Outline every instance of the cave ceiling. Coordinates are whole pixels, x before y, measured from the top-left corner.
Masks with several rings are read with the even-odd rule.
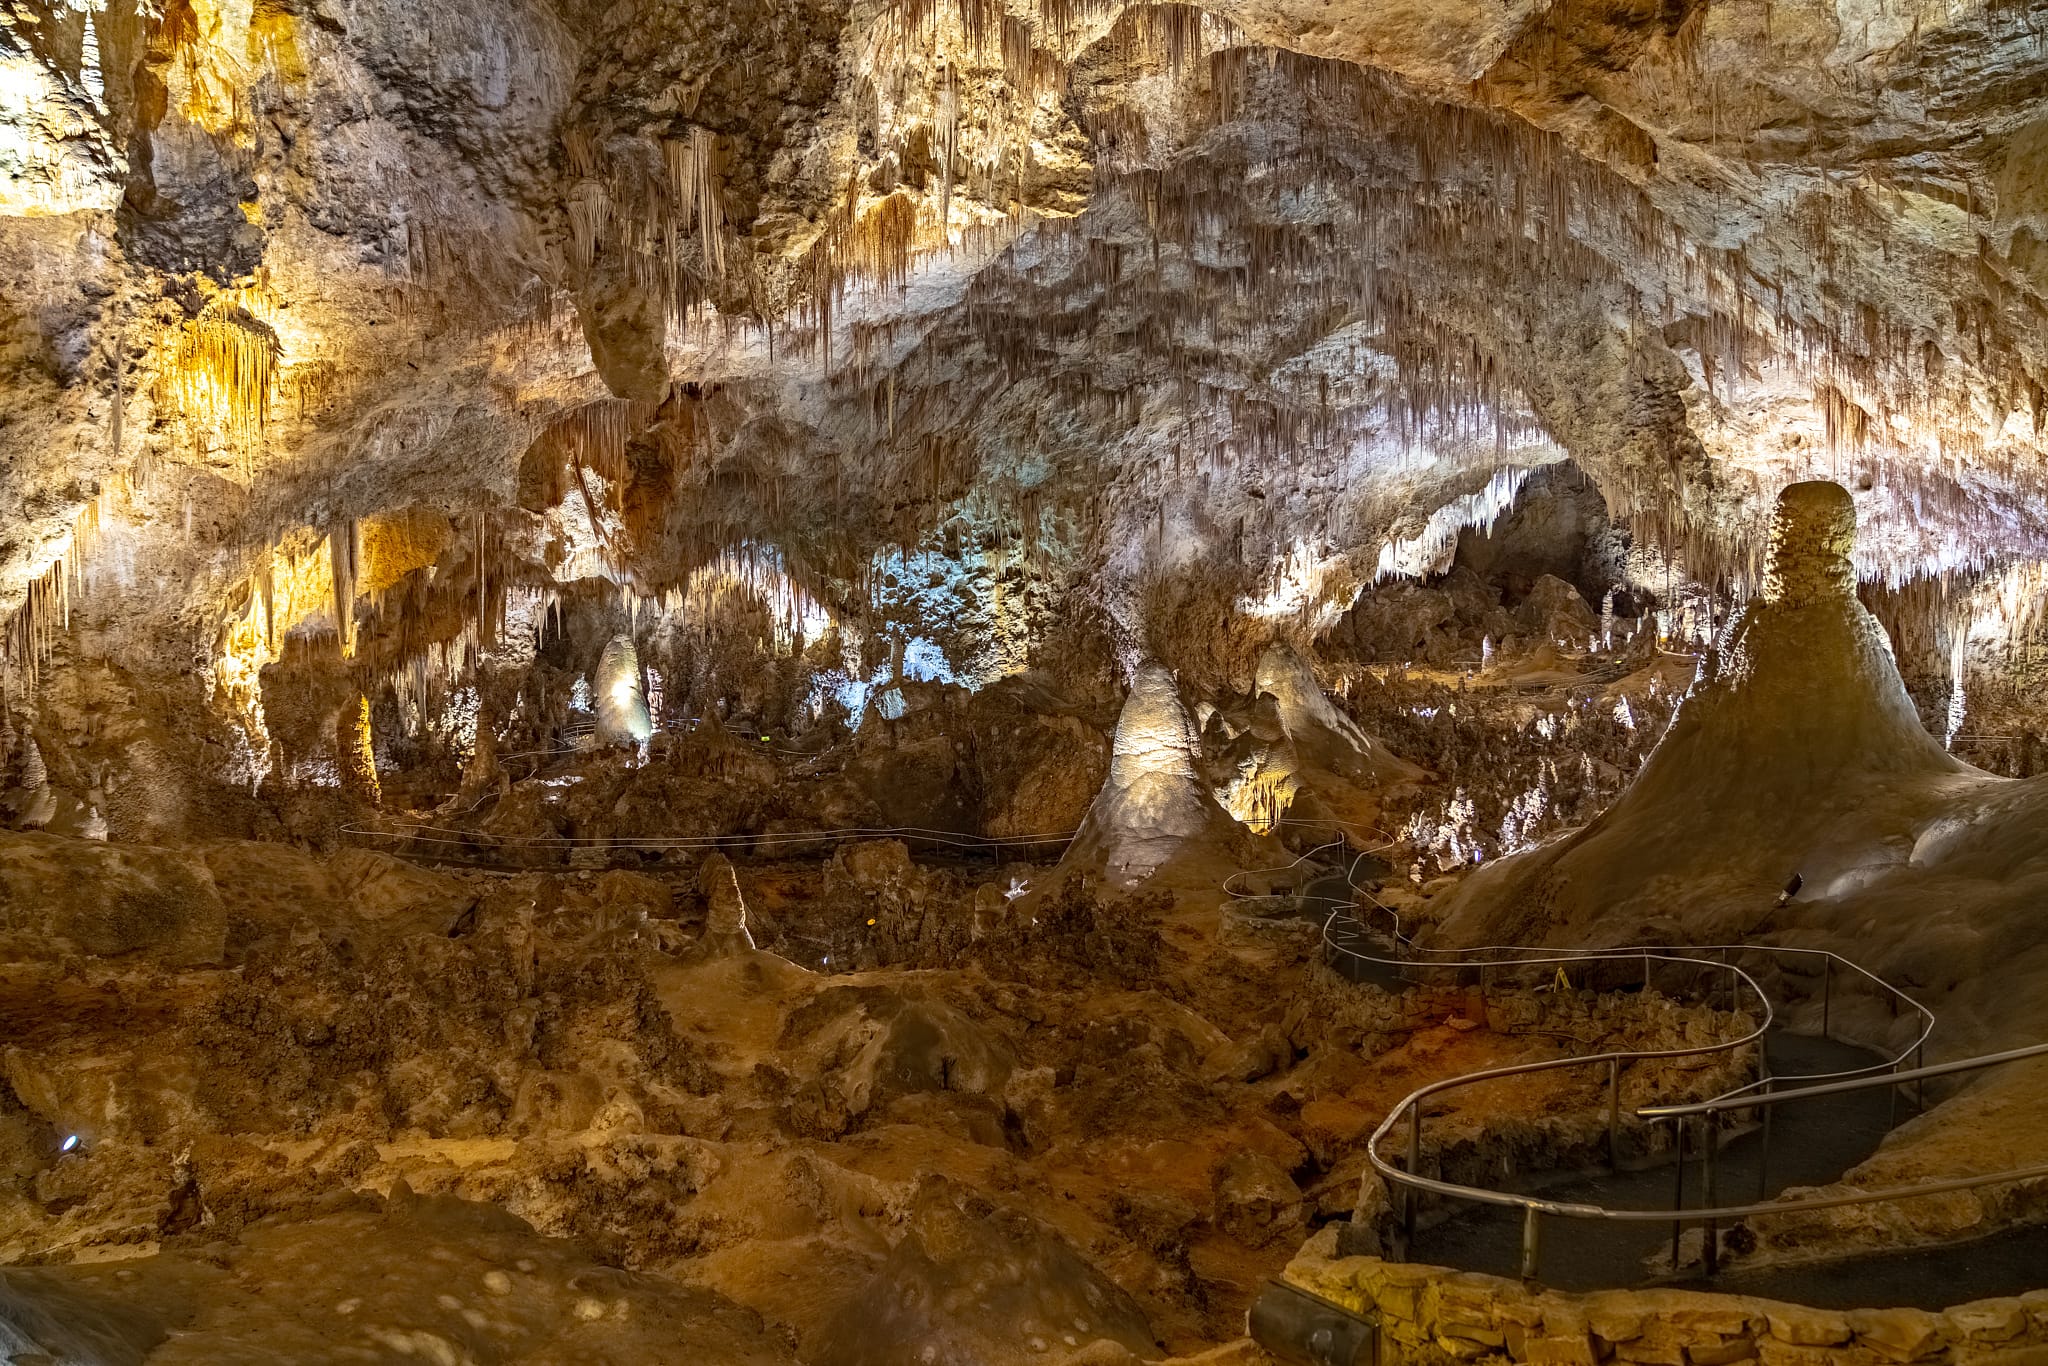
[[[132,662],[201,669],[260,596],[268,634],[323,610],[304,569],[340,532],[378,526],[376,564],[329,554],[329,593],[386,590],[406,571],[467,556],[474,604],[490,583],[606,582],[641,600],[686,601],[713,574],[775,582],[785,615],[930,611],[888,564],[1000,553],[1045,601],[1086,598],[1137,655],[1160,620],[1201,611],[1314,627],[1379,575],[1429,562],[1431,529],[1500,504],[1526,470],[1572,459],[1638,539],[1698,580],[1747,591],[1770,497],[1793,478],[1838,477],[1858,496],[1863,576],[1898,583],[2048,558],[2048,0],[1284,0],[1199,7],[1052,0],[871,3],[615,0],[6,0],[0,10],[0,602],[17,671],[70,612],[91,614]],[[458,628],[418,590],[399,652]]]

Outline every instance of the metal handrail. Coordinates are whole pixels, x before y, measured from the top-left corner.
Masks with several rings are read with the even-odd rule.
[[[1402,1193],[1402,1253],[1413,1234],[1416,1193],[1523,1209],[1522,1274],[1533,1279],[1540,1261],[1542,1215],[1630,1222],[1671,1222],[1675,1268],[1682,1224],[1697,1221],[1708,1228],[1704,1261],[1710,1276],[1718,1267],[1718,1226],[1720,1221],[1907,1199],[2048,1176],[2048,1164],[1908,1186],[1735,1205],[1711,1206],[1722,1113],[1738,1110],[1762,1112],[1767,1156],[1771,1113],[1780,1103],[1885,1087],[1897,1087],[2048,1054],[2048,1043],[1931,1066],[1917,1066],[1935,1023],[1934,1012],[1860,965],[1829,950],[1777,945],[1623,946],[1589,950],[1547,950],[1536,946],[1502,945],[1444,949],[1416,945],[1403,931],[1399,914],[1355,882],[1355,862],[1345,871],[1355,904],[1366,901],[1389,919],[1396,958],[1381,957],[1339,940],[1337,929],[1351,908],[1339,905],[1325,921],[1322,938],[1327,952],[1402,970],[1458,969],[1491,968],[1642,959],[1647,987],[1651,961],[1678,961],[1727,970],[1757,993],[1764,1023],[1740,1040],[1696,1049],[1599,1053],[1471,1072],[1419,1088],[1390,1110],[1365,1144],[1369,1163]],[[1609,1071],[1609,1156],[1618,1162],[1619,1073],[1622,1063],[1722,1051],[1758,1040],[1775,1021],[1775,1007],[1754,979],[1727,960],[1735,952],[1820,958],[1822,973],[1822,1029],[1826,1033],[1836,964],[1871,984],[1890,1001],[1895,1014],[1906,1010],[1920,1017],[1915,1036],[1888,1059],[1864,1068],[1809,1075],[1793,1090],[1774,1089],[1784,1079],[1764,1072],[1755,1080],[1698,1103],[1637,1108],[1636,1117],[1649,1122],[1672,1121],[1677,1131],[1681,1183],[1683,1179],[1685,1120],[1701,1116],[1708,1132],[1702,1135],[1703,1193],[1711,1208],[1640,1211],[1564,1202],[1442,1181],[1420,1175],[1422,1102],[1433,1095],[1484,1081],[1566,1067],[1606,1063]],[[1382,1157],[1378,1148],[1404,1113],[1410,1121],[1409,1152],[1406,1170]],[[1373,932],[1354,918],[1350,922],[1361,938]],[[1720,962],[1692,956],[1719,952]],[[1916,1067],[1900,1070],[1909,1055]]]
[[[1826,1034],[1832,1001],[1834,968],[1838,965],[1869,982],[1889,999],[1893,1013],[1912,1012],[1920,1017],[1919,1031],[1888,1059],[1868,1066],[1835,1072],[1806,1074],[1803,1080],[1814,1081],[1867,1076],[1897,1070],[1909,1054],[1920,1057],[1937,1021],[1932,1011],[1861,965],[1828,950],[1778,944],[1682,945],[1688,952],[1741,953],[1780,957],[1790,955],[1821,959],[1823,982],[1822,1034]],[[1448,960],[1453,955],[1568,952],[1592,958],[1605,957],[1624,959],[1675,946],[1616,946],[1603,949],[1559,951],[1536,946],[1494,945],[1443,949],[1418,945],[1402,932],[1399,913],[1354,884],[1354,895],[1364,898],[1392,922],[1390,937],[1398,953],[1437,955]],[[1498,965],[1468,958],[1431,964],[1401,957],[1383,958],[1340,943],[1332,935],[1332,928],[1345,912],[1341,907],[1325,923],[1323,939],[1327,950],[1365,962],[1408,968],[1460,968]],[[1727,1097],[1744,1096],[1773,1086],[1778,1079],[1766,1074],[1725,1093]],[[1650,976],[1645,962],[1645,985]]]
[[[1311,898],[1302,892],[1280,893],[1254,893],[1241,884],[1244,879],[1288,874],[1332,851],[1341,850],[1352,856],[1344,871],[1347,884],[1356,894],[1359,890],[1355,875],[1358,862],[1397,846],[1400,841],[1383,830],[1338,820],[1300,821],[1282,817],[1272,822],[1272,828],[1295,825],[1338,829],[1352,836],[1374,836],[1380,842],[1357,848],[1344,836],[1312,848],[1286,864],[1262,869],[1238,870],[1225,879],[1222,889],[1226,896],[1238,901],[1263,900],[1285,897],[1307,900],[1335,900],[1331,898]]]
[[[1718,1226],[1721,1221],[1892,1201],[2048,1177],[2048,1164],[1886,1189],[1683,1210],[1637,1210],[1557,1201],[1440,1181],[1419,1175],[1421,1101],[1440,1092],[1502,1076],[1605,1061],[1610,1067],[1610,1157],[1614,1153],[1619,1064],[1658,1057],[1656,1053],[1596,1054],[1469,1073],[1419,1088],[1394,1107],[1367,1140],[1368,1163],[1385,1179],[1403,1191],[1403,1243],[1413,1236],[1413,1192],[1523,1209],[1522,1274],[1533,1280],[1539,1267],[1542,1215],[1626,1222],[1670,1222],[1673,1227],[1674,1264],[1683,1223],[1703,1223],[1707,1230],[1704,1263],[1709,1276],[1718,1269]],[[1834,963],[1843,964],[1919,1014],[1923,1024],[1913,1041],[1888,1062],[1844,1073],[1822,1074],[1820,1083],[1782,1092],[1771,1089],[1780,1078],[1768,1076],[1708,1100],[1684,1105],[1638,1108],[1637,1117],[1655,1122],[1669,1118],[1680,1127],[1679,1161],[1683,1164],[1683,1121],[1690,1116],[1704,1116],[1709,1128],[1702,1141],[1703,1185],[1710,1202],[1721,1114],[1730,1110],[1769,1110],[1786,1101],[1887,1087],[1965,1072],[2048,1054],[2048,1043],[1904,1071],[1898,1067],[1908,1053],[1919,1057],[1935,1020],[1932,1012],[1862,966],[1826,950],[1763,945],[1707,946],[1704,951],[1820,955],[1829,984]],[[1363,961],[1408,968],[1493,966],[1502,959],[1432,963],[1367,954],[1336,941],[1331,929],[1344,912],[1339,910],[1326,922],[1324,940],[1332,950]],[[1673,955],[1661,945],[1518,957],[1504,961],[1523,966],[1547,964],[1562,956],[1580,961],[1637,957],[1664,960]],[[1379,1146],[1405,1111],[1411,1125],[1409,1169],[1397,1168],[1380,1155]],[[1444,956],[1494,950],[1423,950]],[[1520,946],[1500,946],[1521,954],[1543,954],[1542,950]],[[1396,928],[1396,947],[1415,948]],[[1398,926],[1398,915],[1381,905]],[[1765,998],[1767,1017],[1776,1014]]]
[[[1750,1096],[1727,1096],[1689,1104],[1640,1108],[1634,1112],[1640,1118],[1658,1120],[1683,1118],[1733,1109],[1757,1109],[1817,1097],[1861,1091],[1880,1085],[1896,1086],[1975,1071],[2013,1061],[2048,1055],[2048,1042],[1869,1078],[1833,1081],[1789,1091],[1772,1091]]]
[[[638,851],[720,849],[740,842],[755,846],[798,845],[830,840],[904,838],[965,848],[1033,847],[1069,843],[1078,831],[998,837],[982,836],[919,827],[851,828],[691,836],[645,837],[505,836],[491,832],[420,824],[396,824],[382,827],[351,824],[340,827],[339,833],[361,839],[456,845],[479,844],[495,848],[590,849]]]

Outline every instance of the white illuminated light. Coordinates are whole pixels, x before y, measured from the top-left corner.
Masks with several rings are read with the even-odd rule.
[[[79,1135],[73,1134],[65,1137],[60,1146],[60,1152],[69,1153],[77,1149],[80,1143]]]
[[[1021,878],[1013,878],[1008,888],[1004,894],[1007,900],[1014,901],[1027,893],[1029,889],[1029,885],[1027,881]]]

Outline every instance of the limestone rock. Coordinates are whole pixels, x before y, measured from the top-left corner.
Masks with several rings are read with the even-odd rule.
[[[115,957],[146,950],[176,964],[218,963],[224,954],[228,930],[226,909],[204,862],[193,853],[136,845],[115,845],[47,836],[0,834],[0,959],[19,962],[53,961],[67,954]]]
[[[822,1338],[816,1366],[888,1366],[923,1361],[938,1366],[1025,1366],[1109,1342],[1145,1359],[1157,1355],[1144,1316],[1128,1295],[1088,1267],[1052,1230],[932,1183],[919,1193],[902,1237],[868,1283],[837,1311]]]
[[[1537,580],[1533,588],[1516,609],[1516,620],[1523,630],[1545,640],[1577,645],[1587,642],[1598,629],[1599,619],[1575,587],[1554,575],[1545,574]]]
[[[1304,1220],[1303,1194],[1289,1175],[1268,1157],[1253,1151],[1234,1154],[1219,1171],[1215,1188],[1215,1218],[1219,1227],[1247,1246],[1258,1247],[1283,1239],[1298,1237]]]
[[[753,951],[756,946],[747,923],[747,911],[731,860],[722,854],[712,853],[705,857],[698,874],[699,889],[707,901],[706,922],[701,944],[703,951],[714,957]]]

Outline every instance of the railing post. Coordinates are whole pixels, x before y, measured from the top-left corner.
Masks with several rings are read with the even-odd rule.
[[[1674,1138],[1676,1150],[1675,1170],[1676,1174],[1673,1209],[1671,1257],[1671,1267],[1674,1274],[1678,1271],[1682,1225],[1683,1194],[1685,1165],[1685,1144],[1687,1125],[1683,1119],[1674,1120]]]
[[[1758,1201],[1766,1198],[1768,1187],[1768,1169],[1774,1112],[1777,1107],[1767,1104],[1761,1107],[1761,1130],[1758,1169]],[[1767,1099],[1774,1092],[1774,1079],[1766,1071],[1760,1094]]]
[[[1609,1105],[1608,1126],[1608,1154],[1611,1169],[1618,1172],[1620,1156],[1619,1127],[1619,1111],[1620,1107],[1619,1088],[1620,1057],[1611,1057],[1609,1061],[1608,1092]]]
[[[1916,1078],[1915,1114],[1925,1114],[1925,1078]],[[1914,1054],[1914,1071],[1924,1066],[1924,1038],[1920,1043],[1916,1043]]]
[[[1715,1207],[1717,1198],[1717,1168],[1720,1133],[1720,1111],[1710,1111],[1705,1119],[1702,1185],[1702,1206],[1710,1210]],[[1704,1222],[1704,1240],[1703,1255],[1705,1274],[1711,1278],[1718,1271],[1718,1221],[1710,1215]]]
[[[1531,1204],[1526,1206],[1522,1232],[1521,1275],[1524,1282],[1536,1280],[1540,1261],[1541,1215],[1537,1206]]]
[[[1412,1177],[1420,1174],[1421,1156],[1421,1119],[1419,1099],[1410,1105],[1410,1131],[1407,1164],[1408,1174]],[[1403,1254],[1405,1259],[1412,1244],[1415,1229],[1417,1192],[1413,1184],[1404,1184],[1402,1220]]]
[[[1832,993],[1832,970],[1833,956],[1831,952],[1824,960],[1823,985],[1823,1004],[1822,1037],[1831,1037],[1830,1032],[1831,999]]]

